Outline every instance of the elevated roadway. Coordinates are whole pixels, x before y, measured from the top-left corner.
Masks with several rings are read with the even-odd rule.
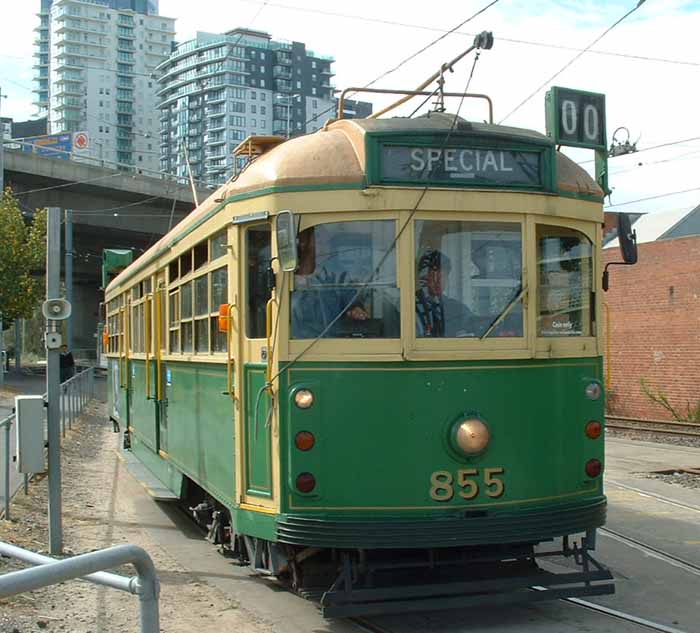
[[[103,248],[133,249],[135,259],[196,207],[189,184],[139,173],[129,172],[94,164],[44,157],[21,151],[4,149],[4,183],[13,190],[24,212],[33,213],[35,209],[52,206],[72,210],[73,238],[73,315],[74,348],[95,348],[94,336],[99,316],[101,262],[100,258]],[[200,203],[213,193],[213,188],[199,187],[196,195]]]

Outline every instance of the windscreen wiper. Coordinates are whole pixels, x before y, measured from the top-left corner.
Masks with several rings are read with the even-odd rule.
[[[507,304],[503,310],[491,323],[485,332],[480,338],[480,341],[484,339],[502,322],[519,300],[523,297],[527,290],[527,287],[523,287],[522,281],[518,288],[517,293],[511,301]]]

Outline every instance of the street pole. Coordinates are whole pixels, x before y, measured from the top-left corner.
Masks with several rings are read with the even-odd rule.
[[[73,300],[73,238],[72,211],[66,208],[65,213],[65,256],[64,279],[66,295],[66,300],[72,304]],[[73,352],[73,327],[72,316],[66,319],[66,343],[69,351]]]
[[[0,203],[4,198],[4,125],[1,120],[1,113],[2,99],[8,97],[2,93],[2,89],[0,87]],[[2,361],[4,346],[4,334],[2,320],[2,315],[0,312],[0,362],[2,365],[0,368],[0,388],[4,387],[4,364]]]
[[[51,554],[58,555],[62,553],[61,480],[60,444],[61,440],[60,421],[60,363],[59,350],[55,338],[59,331],[59,321],[47,318],[46,337],[47,368],[46,372],[47,394],[48,460],[48,480],[49,496],[48,503],[49,525],[49,550]],[[51,206],[48,210],[47,231],[46,287],[47,300],[59,299],[60,273],[60,208]]]
[[[22,320],[18,318],[15,322],[15,354],[14,359],[15,371],[19,373],[21,366],[22,340]]]

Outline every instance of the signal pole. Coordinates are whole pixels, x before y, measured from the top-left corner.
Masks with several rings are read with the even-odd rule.
[[[62,553],[62,517],[61,464],[60,403],[60,364],[59,351],[61,340],[58,320],[50,318],[45,310],[46,322],[46,345],[47,367],[46,373],[47,393],[48,461],[48,480],[49,496],[48,503],[49,525],[49,553],[56,555]],[[47,223],[46,293],[47,303],[54,299],[60,299],[60,267],[61,211],[59,207],[49,207]]]

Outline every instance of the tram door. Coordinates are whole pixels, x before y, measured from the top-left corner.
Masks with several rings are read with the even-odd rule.
[[[275,413],[271,405],[271,395],[266,388],[268,355],[266,328],[266,312],[271,294],[269,269],[271,254],[271,225],[268,220],[239,224],[237,261],[239,297],[238,313],[240,317],[237,329],[235,357],[236,372],[235,387],[239,408],[237,428],[238,440],[240,495],[242,504],[253,509],[268,510],[279,506],[275,491],[278,478],[278,448]]]

